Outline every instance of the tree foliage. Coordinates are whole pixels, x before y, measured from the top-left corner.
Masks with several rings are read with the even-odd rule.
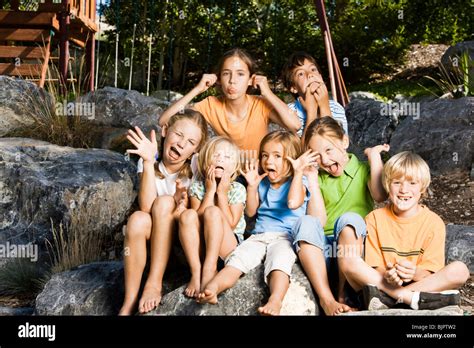
[[[314,55],[324,70],[326,69],[326,54],[313,0],[231,0],[227,1],[209,0],[112,0],[101,8],[106,21],[116,29],[109,32],[101,54],[110,57],[103,72],[109,75],[114,62],[116,32],[120,33],[119,54],[122,74],[118,85],[124,88],[128,83],[126,60],[131,54],[133,29],[136,24],[136,32],[134,56],[134,88],[143,90],[147,72],[149,41],[152,34],[151,84],[153,88],[172,89],[185,91],[195,83],[203,72],[211,71],[223,52],[233,47],[246,48],[258,61],[262,72],[275,82],[279,76],[281,68],[286,58],[295,50],[304,50]],[[472,23],[469,19],[469,4],[462,0],[373,0],[330,0],[325,2],[333,43],[343,75],[348,83],[366,82],[375,74],[389,71],[402,60],[404,51],[413,43],[454,43],[469,39],[472,32]]]

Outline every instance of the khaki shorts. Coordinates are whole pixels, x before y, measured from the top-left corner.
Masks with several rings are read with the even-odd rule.
[[[228,258],[226,262],[226,266],[231,266],[238,269],[245,274],[252,270],[264,261],[264,279],[266,283],[269,274],[275,270],[279,270],[291,276],[292,267],[296,260],[296,255],[292,245],[292,238],[290,234],[285,232],[267,232],[253,235],[239,245]]]

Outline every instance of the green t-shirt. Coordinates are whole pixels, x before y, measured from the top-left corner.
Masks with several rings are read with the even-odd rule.
[[[370,178],[370,168],[367,162],[360,162],[354,154],[349,154],[349,161],[342,175],[337,178],[321,170],[318,179],[324,201],[327,214],[327,222],[324,227],[325,235],[332,235],[336,219],[346,212],[353,212],[359,214],[363,218],[374,209],[374,202],[367,185]]]

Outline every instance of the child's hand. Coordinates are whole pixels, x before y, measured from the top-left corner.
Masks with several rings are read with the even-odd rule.
[[[137,148],[134,150],[127,150],[127,153],[137,154],[142,158],[144,162],[155,162],[158,149],[155,132],[154,130],[151,131],[150,136],[151,141],[146,137],[139,127],[135,127],[135,133],[132,129],[128,130],[127,139]]]
[[[203,74],[203,75],[200,81],[197,86],[197,88],[199,91],[199,93],[202,93],[206,91],[212,86],[216,83],[217,79],[218,79],[216,74]]]
[[[382,145],[378,145],[370,148],[366,148],[364,151],[364,153],[367,157],[369,161],[370,162],[374,157],[375,156],[379,156],[382,151],[388,152],[390,150],[390,146],[388,144],[384,144]]]
[[[304,153],[297,159],[296,160],[290,157],[286,157],[286,158],[291,164],[295,173],[303,174],[304,170],[309,167],[317,165],[317,158],[319,155],[318,153],[314,152],[310,149]]]
[[[254,75],[252,79],[252,86],[255,88],[259,87],[261,95],[264,96],[268,95],[269,91],[271,94],[271,90],[268,84],[267,77],[262,75]]]
[[[220,194],[227,196],[227,194],[230,188],[231,182],[230,178],[230,174],[226,171],[224,171],[224,172],[217,187],[217,193]]]
[[[187,189],[182,183],[180,179],[176,179],[176,190],[174,195],[174,199],[177,206],[184,205],[186,208],[188,203]]]
[[[257,159],[253,159],[255,160],[247,160],[245,161],[244,170],[241,170],[241,174],[243,175],[247,182],[248,187],[258,187],[258,186],[262,179],[268,175],[268,173],[264,173],[260,175],[259,176],[258,170],[258,166],[259,160]]]
[[[395,267],[397,274],[401,280],[405,283],[411,282],[413,280],[416,270],[416,265],[411,262],[407,260],[401,260],[403,261],[398,261],[395,265]]]
[[[307,113],[311,113],[316,114],[317,108],[318,108],[318,104],[316,99],[314,95],[311,91],[311,88],[307,87],[304,97],[298,97],[298,99],[301,104]]]
[[[215,167],[211,165],[208,169],[206,175],[205,185],[206,191],[207,192],[211,194],[215,194],[216,192],[217,186],[215,176]]]
[[[389,284],[401,286],[403,285],[403,282],[398,275],[397,271],[393,264],[389,262],[387,262],[386,269],[384,276],[385,279]]]
[[[318,169],[318,165],[317,164],[315,165],[309,166],[304,169],[303,173],[306,177],[308,181],[308,186],[311,192],[314,189],[319,189],[318,175],[319,173]]]

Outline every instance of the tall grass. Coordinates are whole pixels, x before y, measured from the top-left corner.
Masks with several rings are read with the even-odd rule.
[[[16,258],[9,261],[0,268],[0,296],[21,295],[25,295],[33,297],[42,289],[44,273],[36,264],[28,259],[20,258]]]

